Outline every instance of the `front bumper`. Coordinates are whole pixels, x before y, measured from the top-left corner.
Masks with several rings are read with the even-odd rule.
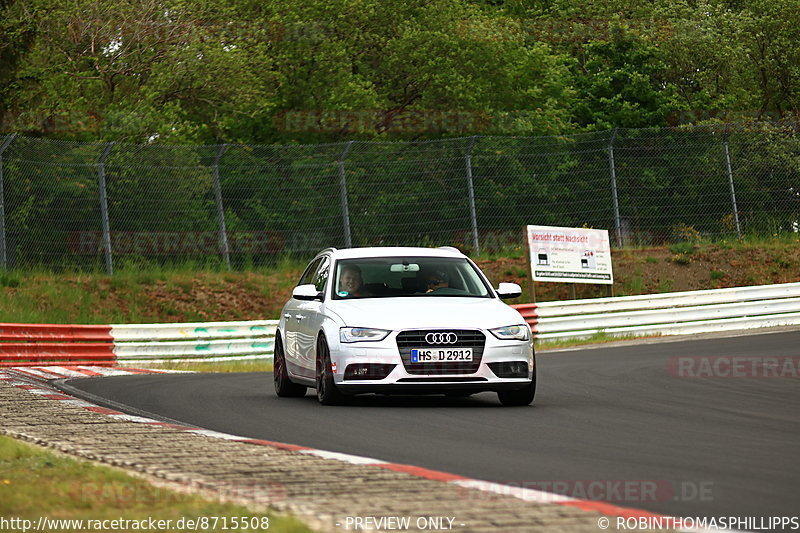
[[[505,380],[501,383],[474,382],[454,383],[439,383],[435,382],[427,383],[384,383],[376,382],[355,384],[349,381],[341,385],[337,385],[338,389],[347,394],[377,393],[382,394],[438,394],[450,392],[460,392],[472,394],[482,392],[494,392],[518,390],[530,384],[530,380]]]
[[[411,366],[403,361],[397,341],[398,331],[394,331],[385,339],[379,342],[331,343],[331,361],[334,367],[334,381],[341,391],[350,394],[368,393],[372,392],[383,393],[432,394],[451,391],[475,393],[479,392],[517,390],[529,385],[535,373],[532,341],[501,341],[485,330],[479,330],[486,336],[480,363],[475,371],[466,368],[464,372],[450,370],[440,373],[420,373],[418,368],[414,371],[409,371]],[[491,363],[526,363],[528,374],[517,377],[499,377],[490,367]],[[363,378],[353,376],[352,371],[345,375],[347,368],[352,365],[376,365],[370,368],[383,368],[392,370]]]

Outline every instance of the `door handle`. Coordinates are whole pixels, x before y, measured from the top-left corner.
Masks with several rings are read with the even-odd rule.
[[[300,314],[295,315],[295,317],[298,321],[299,321],[305,318],[306,317]]]
[[[287,314],[289,313],[285,314],[282,316],[286,319],[290,319],[291,318],[291,314]]]

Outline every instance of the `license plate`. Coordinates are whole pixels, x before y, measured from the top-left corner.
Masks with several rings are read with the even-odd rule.
[[[424,363],[461,362],[472,362],[473,358],[472,349],[468,348],[455,348],[445,349],[437,348],[435,349],[425,348],[411,350],[411,363]]]

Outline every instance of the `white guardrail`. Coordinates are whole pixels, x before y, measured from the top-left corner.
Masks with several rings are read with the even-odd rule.
[[[277,320],[260,320],[254,321],[202,323],[147,324],[128,325],[124,324],[112,325],[110,333],[114,340],[113,351],[119,364],[148,362],[159,363],[171,361],[193,362],[204,361],[222,361],[272,358]]]
[[[784,284],[635,296],[524,304],[515,306],[530,324],[536,339],[587,338],[601,332],[613,336],[677,335],[740,330],[779,326],[800,326],[800,283]],[[272,358],[277,320],[204,323],[111,325],[111,335],[115,341],[113,350],[119,364],[149,362],[186,361],[221,361]]]
[[[800,283],[783,284],[608,298],[589,299],[559,302],[548,302],[516,306],[528,321],[537,339],[587,338],[601,332],[614,336],[677,335],[742,330],[754,328],[800,325]]]

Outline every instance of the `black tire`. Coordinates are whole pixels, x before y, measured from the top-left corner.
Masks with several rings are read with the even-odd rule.
[[[285,356],[280,335],[276,335],[274,353],[273,374],[275,391],[278,397],[301,397],[305,395],[307,390],[306,386],[294,383],[289,379],[286,363]]]
[[[345,397],[336,386],[333,377],[329,349],[327,342],[323,335],[320,335],[317,344],[316,367],[316,387],[317,397],[320,403],[324,405],[339,405],[345,402]]]
[[[526,406],[532,403],[535,396],[536,386],[536,370],[534,365],[533,377],[531,383],[521,389],[509,391],[501,391],[497,393],[500,403],[505,406]]]

